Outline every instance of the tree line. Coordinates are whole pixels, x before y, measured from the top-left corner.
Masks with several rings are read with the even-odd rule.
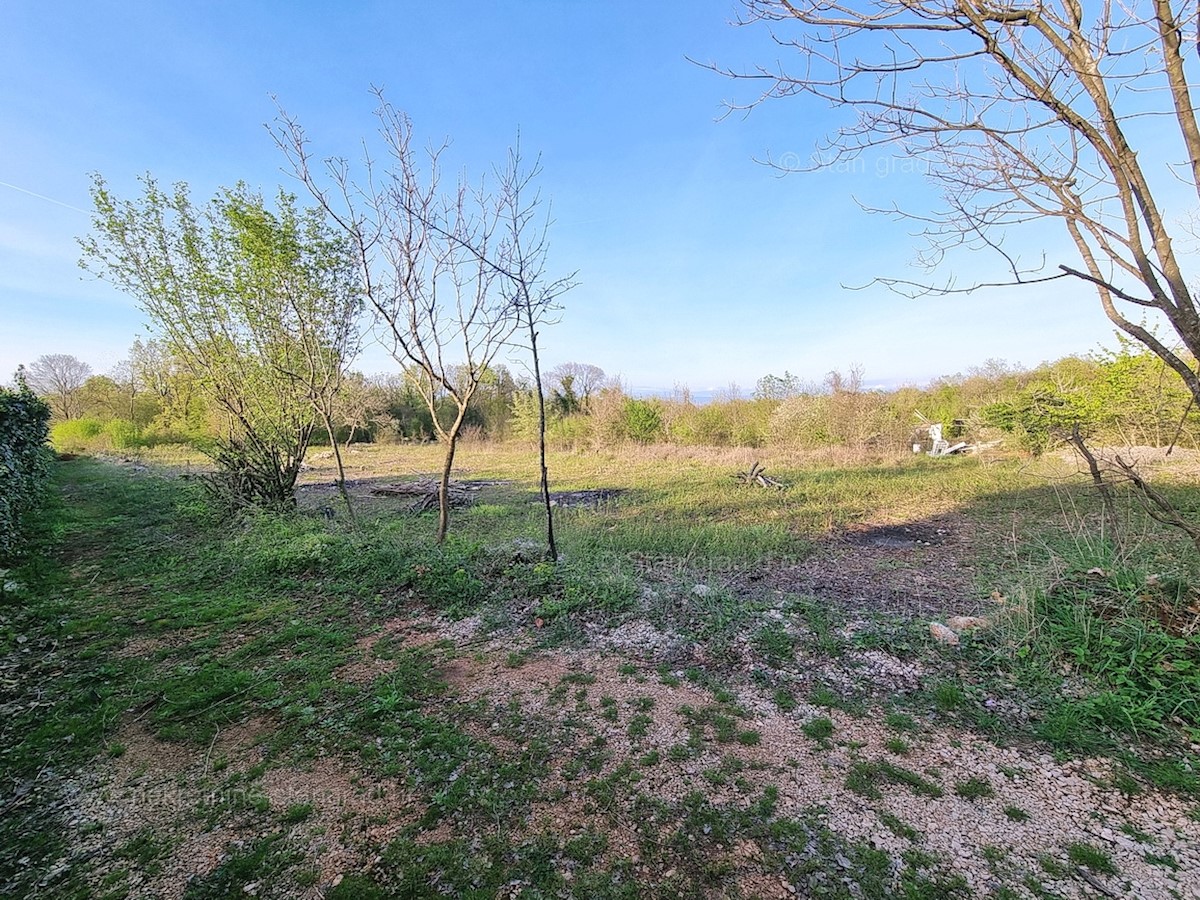
[[[1186,388],[1158,356],[1131,342],[1122,342],[1117,350],[1064,358],[1027,369],[995,359],[961,373],[939,377],[924,386],[903,386],[886,390],[866,387],[861,366],[830,372],[821,380],[806,381],[789,372],[760,377],[750,397],[733,386],[700,405],[685,387],[664,398],[635,398],[596,364],[564,363],[545,372],[547,439],[552,448],[566,450],[631,443],[670,443],[684,446],[818,448],[835,447],[888,453],[908,447],[930,423],[942,423],[955,440],[1002,439],[1012,448],[1038,454],[1063,442],[1076,425],[1093,440],[1120,445],[1198,446],[1200,421]],[[137,341],[108,375],[92,375],[86,363],[60,355],[40,358],[26,370],[29,381],[54,409],[53,439],[60,449],[119,449],[179,442],[203,446],[214,439],[220,422],[186,368],[155,340]],[[418,370],[388,374],[346,373],[332,399],[330,421],[339,444],[429,442],[437,439]],[[536,442],[540,430],[537,406],[530,377],[499,363],[483,372],[463,419],[462,437],[471,441]],[[435,394],[436,411],[442,422],[458,414],[452,400]],[[319,427],[311,442],[328,447],[330,432]],[[46,376],[50,368],[76,373],[73,380]]]

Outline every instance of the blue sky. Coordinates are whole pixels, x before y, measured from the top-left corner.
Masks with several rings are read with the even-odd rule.
[[[241,179],[270,192],[289,180],[264,125],[275,116],[272,94],[302,122],[320,152],[351,156],[374,129],[370,85],[381,85],[427,139],[452,138],[452,161],[479,173],[503,157],[519,127],[525,151],[543,154],[543,192],[553,200],[552,263],[557,271],[578,270],[579,287],[567,296],[561,322],[542,336],[547,362],[593,362],[638,390],[668,390],[679,382],[701,392],[735,383],[748,391],[761,374],[788,371],[816,380],[830,369],[863,364],[868,384],[918,382],[995,358],[1029,364],[1114,342],[1093,293],[1080,284],[991,291],[964,297],[905,300],[881,288],[845,290],[879,275],[914,277],[912,226],[864,213],[855,202],[920,205],[933,199],[919,174],[886,158],[867,160],[860,171],[781,177],[754,159],[791,153],[806,159],[837,113],[791,100],[720,120],[723,99],[748,100],[753,86],[728,80],[687,61],[689,57],[739,68],[775,61],[779,52],[760,28],[733,28],[734,0],[551,0],[436,2],[40,2],[9,0],[0,7],[0,280],[0,379],[43,353],[72,353],[102,372],[118,361],[146,326],[133,301],[78,270],[75,238],[89,230],[88,172],[100,171],[118,195],[134,193],[136,175],[149,171],[162,182],[188,181],[199,198]],[[1072,260],[1057,234],[1025,238],[1026,256]],[[370,373],[395,367],[376,347],[358,365]],[[968,280],[975,262],[967,260],[938,274]]]

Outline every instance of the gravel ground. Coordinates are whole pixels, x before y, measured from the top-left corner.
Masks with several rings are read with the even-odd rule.
[[[533,804],[523,822],[528,834],[547,828],[567,836],[591,827],[608,835],[607,859],[632,861],[638,876],[650,882],[670,875],[640,855],[642,825],[625,797],[615,810],[598,810],[564,768],[600,736],[609,752],[599,777],[657,750],[661,761],[641,768],[636,791],[671,803],[702,789],[713,803],[743,806],[766,786],[777,787],[780,816],[817,816],[834,832],[884,851],[898,861],[907,850],[918,848],[964,878],[975,896],[987,896],[1003,885],[1019,896],[1032,896],[1021,884],[1030,873],[1061,897],[1200,898],[1200,826],[1182,800],[1151,791],[1130,797],[1107,787],[1108,763],[1102,759],[1060,762],[1035,747],[1000,747],[967,732],[929,723],[902,735],[885,725],[877,711],[862,716],[804,705],[783,713],[762,691],[745,682],[728,685],[743,713],[736,726],[761,735],[755,746],[707,740],[688,758],[674,758],[670,751],[689,740],[689,722],[680,709],[713,707],[713,693],[701,686],[657,675],[652,659],[679,639],[639,622],[596,636],[600,649],[535,651],[513,666],[511,638],[489,641],[474,634],[475,620],[396,619],[359,641],[360,658],[337,672],[348,683],[363,684],[391,666],[370,652],[380,636],[403,645],[426,645],[445,638],[472,646],[470,654],[445,651],[439,667],[451,690],[437,704],[465,703],[501,714],[516,702],[532,728],[560,736],[541,795],[562,797]],[[233,852],[267,833],[252,811],[210,819],[202,811],[225,802],[229,776],[248,773],[262,758],[261,742],[271,729],[270,720],[256,719],[220,733],[205,752],[160,743],[134,722],[115,738],[126,748],[120,757],[101,759],[68,790],[81,852],[94,858],[97,879],[130,862],[114,857],[113,850],[146,831],[172,841],[157,869],[132,870],[128,884],[134,897],[182,897],[190,878],[210,872]],[[381,848],[426,808],[399,778],[374,778],[351,758],[318,758],[302,765],[272,767],[242,790],[267,799],[273,812],[311,803],[312,814],[290,828],[288,840],[305,854],[316,873],[306,896],[316,897],[346,876],[376,866]],[[798,889],[766,862],[755,843],[742,841],[720,851],[742,896],[792,897]],[[943,789],[941,797],[922,796],[899,784],[882,784],[875,800],[846,788],[847,775],[855,764],[884,760],[920,775]],[[1066,847],[1082,842],[1103,850],[1118,868],[1115,876],[1077,870],[1069,864]],[[912,667],[879,651],[868,651],[863,662],[878,679],[913,679]],[[474,720],[463,728],[491,740],[499,750],[516,749],[519,739]],[[711,783],[703,774],[728,765],[737,759],[741,785]],[[833,723],[827,741],[807,737],[804,725],[821,716]],[[986,784],[989,794],[973,799],[957,795],[955,786],[970,779]],[[650,709],[646,733],[631,737],[629,723],[635,711]],[[883,820],[896,817],[916,833],[900,837]],[[445,823],[427,841],[458,837]],[[1059,878],[1046,873],[1045,859],[1058,860]],[[1014,807],[1028,816],[1023,822],[1009,817]],[[569,699],[557,687],[570,682]]]

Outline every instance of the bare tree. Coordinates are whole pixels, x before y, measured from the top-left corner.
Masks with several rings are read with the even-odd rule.
[[[586,411],[589,407],[591,399],[604,384],[606,377],[604,370],[597,366],[591,364],[571,362],[556,365],[548,374],[554,383],[563,385],[566,378],[571,378],[571,388],[579,398],[581,404]]]
[[[454,191],[444,195],[440,182],[439,160],[447,144],[429,148],[423,157],[414,146],[411,120],[376,91],[380,131],[388,152],[389,164],[380,167],[367,155],[357,181],[345,159],[330,160],[317,172],[303,128],[283,111],[273,135],[295,173],[353,244],[367,302],[373,311],[382,341],[401,365],[417,373],[413,381],[429,408],[435,433],[445,448],[439,494],[438,541],[444,541],[449,525],[449,485],[457,444],[468,408],[484,376],[522,321],[510,292],[502,289],[503,270],[493,261],[503,239],[500,201],[483,186],[460,179]]]
[[[136,404],[137,398],[142,389],[137,370],[130,360],[120,360],[110,370],[109,376],[121,391],[126,403],[123,411],[127,412],[129,421],[134,422],[136,418]]]
[[[542,199],[534,184],[541,171],[539,159],[528,169],[523,167],[519,143],[510,153],[507,167],[498,174],[501,186],[498,205],[503,223],[505,238],[497,268],[501,270],[509,285],[512,303],[519,315],[522,327],[527,336],[538,408],[539,456],[539,481],[545,515],[548,557],[554,561],[558,561],[546,452],[546,407],[538,346],[538,327],[549,321],[558,309],[557,299],[575,285],[574,274],[552,281],[547,280],[545,273],[548,250],[549,211],[542,215]]]
[[[89,365],[68,354],[50,354],[41,356],[30,365],[25,372],[28,385],[37,394],[48,399],[56,415],[62,419],[77,418],[81,414],[80,391],[93,371]]]
[[[1179,194],[1200,194],[1200,132],[1187,71],[1194,63],[1185,52],[1196,41],[1194,5],[1185,15],[1171,0],[1131,0],[1127,3],[1084,3],[1080,0],[933,0],[840,2],[825,0],[744,0],[745,23],[767,23],[777,45],[800,55],[800,66],[723,72],[764,85],[749,107],[773,98],[808,97],[854,113],[853,119],[820,145],[813,167],[842,164],[876,148],[895,146],[916,158],[941,191],[945,206],[933,212],[883,210],[919,219],[929,244],[921,260],[933,267],[954,247],[996,250],[1006,269],[1004,284],[1078,278],[1096,287],[1104,313],[1122,331],[1148,346],[1182,378],[1194,398],[1200,399],[1200,380],[1193,366],[1200,353],[1200,314],[1177,245],[1180,236],[1167,211]],[[1079,262],[1059,262],[1056,272],[1023,264],[1004,247],[1006,232],[1041,221],[1060,221],[1077,250]],[[1168,322],[1184,348],[1155,334],[1152,320]],[[932,286],[898,279],[879,279],[893,288],[921,292]],[[957,288],[951,280],[936,289],[946,293],[974,291],[982,283]]]

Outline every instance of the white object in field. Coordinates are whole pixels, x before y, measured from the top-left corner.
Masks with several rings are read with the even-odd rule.
[[[918,455],[921,451],[922,447],[920,443],[914,443],[912,446],[913,453]]]
[[[932,448],[929,452],[929,455],[934,456],[946,455],[950,448],[949,442],[943,439],[943,426],[940,422],[929,426],[929,432],[932,443]]]

